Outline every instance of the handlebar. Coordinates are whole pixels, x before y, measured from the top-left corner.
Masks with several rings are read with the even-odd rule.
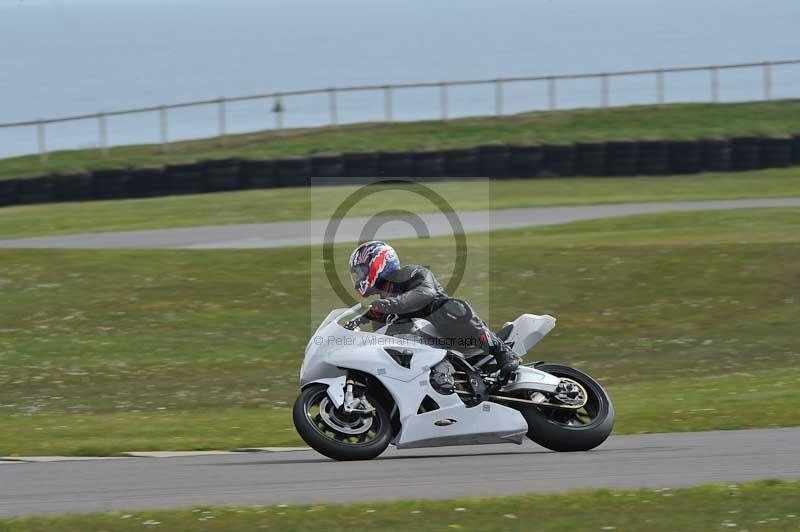
[[[363,314],[349,321],[344,324],[344,328],[350,330],[354,330],[361,325],[367,323],[372,320],[365,315],[367,314]]]

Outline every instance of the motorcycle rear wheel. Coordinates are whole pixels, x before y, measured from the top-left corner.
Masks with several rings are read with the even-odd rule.
[[[553,364],[540,364],[535,368],[552,375],[576,381],[586,390],[588,396],[586,406],[579,410],[572,410],[541,406],[526,406],[519,408],[528,423],[529,430],[526,436],[543,447],[560,452],[588,451],[602,444],[612,432],[615,414],[613,406],[607,394],[600,384],[588,375],[568,366]]]
[[[388,446],[393,438],[390,417],[380,403],[367,394],[367,398],[376,410],[369,415],[359,414],[347,414],[334,406],[328,397],[327,386],[316,384],[304,388],[296,400],[293,409],[293,419],[296,430],[304,441],[316,451],[330,458],[342,461],[366,460],[378,457]]]

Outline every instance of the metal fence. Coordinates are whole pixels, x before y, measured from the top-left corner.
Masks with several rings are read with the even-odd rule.
[[[205,106],[216,106],[217,136],[219,145],[224,147],[228,133],[228,114],[227,105],[231,103],[261,100],[271,100],[276,129],[283,129],[286,100],[293,97],[319,95],[327,99],[328,125],[339,124],[338,95],[346,93],[367,92],[378,92],[383,94],[383,120],[388,123],[395,120],[393,97],[395,91],[426,88],[439,89],[439,111],[437,119],[445,121],[449,119],[449,88],[465,86],[493,85],[494,116],[504,115],[504,87],[510,84],[525,82],[540,82],[546,84],[548,110],[555,110],[559,107],[558,81],[599,79],[598,106],[602,108],[610,107],[610,78],[645,76],[653,76],[653,97],[651,103],[664,104],[668,102],[665,92],[665,79],[668,74],[680,73],[703,72],[708,76],[708,101],[716,103],[720,101],[720,70],[754,69],[761,70],[762,100],[770,100],[773,96],[773,68],[788,65],[800,65],[800,59],[790,60],[688,67],[680,67],[609,72],[519,77],[416,83],[350,86],[275,92],[236,97],[211,99],[164,105],[47,119],[41,119],[0,124],[0,128],[16,128],[35,127],[40,160],[44,165],[48,160],[47,125],[78,121],[95,120],[97,124],[97,146],[103,158],[109,156],[109,139],[107,121],[109,117],[149,113],[155,113],[158,117],[159,144],[163,153],[169,150],[170,134],[169,110]]]

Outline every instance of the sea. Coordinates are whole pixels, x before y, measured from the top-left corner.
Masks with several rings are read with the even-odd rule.
[[[371,84],[389,84],[565,74],[800,59],[800,0],[779,0],[292,0],[0,0],[0,124],[271,92]],[[209,137],[219,132],[219,107],[212,105],[168,111],[165,132],[158,112],[108,118],[103,125],[108,144],[157,143],[165,133],[170,140]],[[226,133],[326,125],[332,120],[328,93],[282,99],[282,113],[275,113],[272,99],[225,105]],[[391,120],[417,120],[441,117],[441,95],[437,87],[391,91]],[[385,120],[385,92],[336,93],[336,120],[339,124]],[[98,147],[101,137],[98,119],[47,125],[44,140],[48,150]],[[447,116],[491,115],[497,111],[494,84],[449,88]],[[658,99],[655,75],[608,79],[608,105],[649,104]],[[764,96],[762,68],[719,73],[719,101],[760,100]],[[710,74],[702,72],[667,74],[662,87],[667,102],[710,101]],[[548,82],[520,82],[503,86],[503,114],[549,108]],[[602,104],[602,84],[597,78],[558,81],[555,102],[558,108],[596,107]],[[0,157],[34,153],[40,148],[36,127],[0,128]],[[771,69],[772,98],[800,97],[800,64]]]

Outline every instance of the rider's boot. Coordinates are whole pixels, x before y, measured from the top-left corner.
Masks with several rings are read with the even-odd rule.
[[[509,378],[516,370],[519,367],[520,357],[510,349],[508,345],[490,331],[486,331],[480,338],[481,342],[484,343],[487,352],[494,357],[497,364],[498,370],[495,375],[495,382],[492,388],[498,389],[507,383]]]
[[[498,366],[497,379],[497,383],[500,387],[506,384],[510,376],[519,368],[520,358],[514,353],[502,342],[503,347],[502,352],[497,353],[493,353]]]

